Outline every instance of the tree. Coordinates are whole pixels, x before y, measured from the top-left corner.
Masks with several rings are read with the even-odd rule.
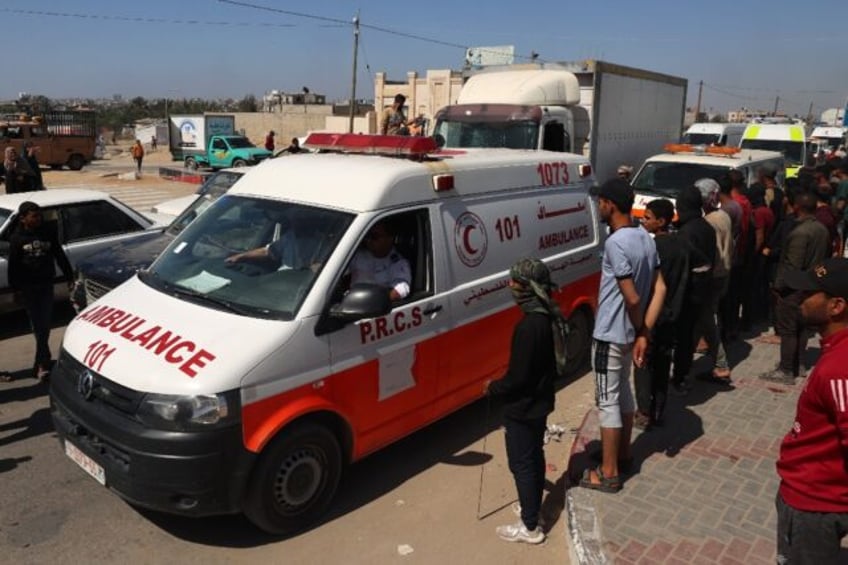
[[[248,94],[241,99],[237,104],[237,110],[241,112],[258,112],[258,105],[256,97],[252,94]]]

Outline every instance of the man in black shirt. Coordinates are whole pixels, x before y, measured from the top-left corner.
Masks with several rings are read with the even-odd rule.
[[[658,319],[652,332],[647,363],[634,369],[637,410],[634,419],[634,426],[644,429],[662,424],[676,334],[676,325],[686,296],[689,279],[690,248],[687,241],[678,234],[668,233],[675,213],[673,202],[666,199],[657,199],[648,203],[642,221],[643,227],[653,235],[660,261],[660,269],[668,290]]]
[[[549,294],[554,288],[547,265],[536,259],[522,259],[511,268],[509,286],[524,315],[514,328],[508,370],[502,379],[484,383],[484,392],[489,395],[502,397],[504,401],[504,423],[508,463],[518,491],[519,505],[514,509],[522,519],[515,524],[497,527],[497,536],[507,541],[540,544],[546,539],[540,524],[540,513],[545,477],[545,463],[543,446],[547,415],[554,409],[554,380],[557,375],[557,357],[563,358],[564,341],[554,339],[554,326],[560,324],[562,316],[556,303]]]
[[[18,211],[18,224],[10,238],[10,251],[8,265],[8,276],[10,287],[22,294],[24,304],[32,326],[36,342],[36,351],[34,369],[36,379],[43,380],[49,375],[51,360],[49,341],[54,295],[55,264],[59,266],[70,288],[73,280],[72,268],[59,242],[55,231],[43,225],[42,211],[35,202],[26,201],[21,204]]]

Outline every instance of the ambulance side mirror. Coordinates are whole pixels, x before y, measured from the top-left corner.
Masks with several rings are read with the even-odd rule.
[[[391,311],[391,303],[388,290],[384,287],[372,284],[358,284],[351,287],[350,291],[342,298],[341,302],[332,306],[329,312],[329,316],[337,320],[349,322],[386,315]]]

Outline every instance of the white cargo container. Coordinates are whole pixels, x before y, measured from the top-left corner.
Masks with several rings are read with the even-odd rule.
[[[443,108],[437,114],[433,134],[442,136],[448,148],[503,147],[519,149],[541,149],[584,154],[589,157],[599,182],[615,175],[617,167],[623,163],[637,167],[648,157],[661,151],[664,144],[681,139],[687,84],[687,79],[590,59],[582,62],[515,65],[488,68],[470,77],[459,94],[457,104]]]

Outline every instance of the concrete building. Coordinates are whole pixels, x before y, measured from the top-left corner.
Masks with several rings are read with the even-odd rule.
[[[376,72],[375,85],[374,106],[378,122],[383,110],[391,106],[395,95],[402,94],[406,97],[406,112],[408,119],[421,115],[431,123],[436,112],[445,106],[455,103],[464,82],[462,71],[445,70],[427,70],[423,77],[413,70],[407,73],[406,81],[394,81],[388,80],[384,72]]]

